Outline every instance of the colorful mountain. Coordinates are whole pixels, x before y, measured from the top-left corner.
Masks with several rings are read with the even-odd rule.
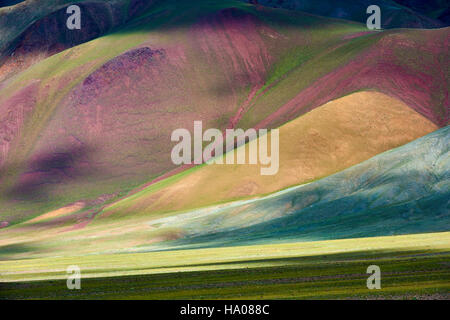
[[[280,127],[280,167],[277,174],[266,176],[260,174],[262,165],[226,165],[214,164],[193,168],[173,176],[170,180],[164,180],[153,185],[132,196],[112,205],[105,210],[105,216],[124,216],[136,214],[154,215],[155,213],[191,209],[242,198],[272,193],[295,185],[307,183],[335,173],[366,160],[375,155],[400,146],[438,129],[436,125],[398,100],[377,92],[358,92],[330,102]],[[250,150],[248,146],[239,150],[248,156]]]
[[[185,0],[29,0],[0,2],[0,288],[0,298],[212,298],[356,298],[396,296],[426,298],[448,296],[450,211],[449,206],[449,27],[445,27],[448,8],[443,0],[432,0],[425,5],[413,0],[293,1]],[[279,129],[279,166],[275,176],[260,175],[264,165],[173,164],[171,134],[177,129],[193,131],[194,121],[202,121],[203,128],[230,129],[268,129],[270,138]],[[365,285],[367,265],[383,264],[383,292],[368,291]],[[73,293],[66,290],[66,270],[71,264],[83,267],[83,290]],[[368,30],[366,7],[372,3],[382,7],[383,30]],[[81,8],[82,28],[73,30],[66,28],[67,6],[74,4]],[[264,140],[260,137],[232,151],[248,154],[250,144]]]
[[[406,145],[386,152],[339,173],[312,183],[288,189],[266,197],[207,208],[151,221],[150,225],[158,229],[179,229],[182,238],[167,245],[172,246],[218,246],[295,241],[310,241],[367,237],[444,231],[450,229],[450,150],[448,142],[450,135],[450,125]]]
[[[398,30],[367,33],[364,25],[291,11],[261,8],[234,1],[218,2],[204,0],[193,6],[187,1],[155,3],[120,28],[106,35],[51,56],[1,83],[0,94],[0,167],[1,219],[10,225],[82,201],[88,214],[97,212],[99,208],[158,178],[165,177],[177,168],[170,162],[170,134],[176,128],[191,128],[194,120],[202,120],[205,128],[250,127],[275,128],[327,102],[359,90],[372,89],[399,99],[438,125],[446,125],[448,121],[448,78],[446,73],[448,29],[428,30]],[[31,2],[17,5],[23,6],[36,4]]]

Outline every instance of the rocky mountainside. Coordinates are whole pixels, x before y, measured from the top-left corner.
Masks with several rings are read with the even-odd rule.
[[[445,9],[448,13],[448,2],[439,0],[434,1],[408,0],[401,0],[397,1],[389,0],[328,0],[322,1],[306,0],[241,0],[248,2],[271,7],[292,10],[298,10],[318,15],[361,22],[366,23],[368,16],[365,10],[371,5],[378,5],[381,10],[381,27],[385,29],[394,28],[441,28],[449,25],[445,17]]]

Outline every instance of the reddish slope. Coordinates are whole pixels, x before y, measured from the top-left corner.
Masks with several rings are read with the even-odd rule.
[[[21,130],[24,124],[24,120],[29,114],[31,112],[36,101],[36,96],[38,89],[38,83],[37,81],[30,84],[19,91],[0,105],[0,169],[6,160],[6,159],[11,143]]]
[[[31,79],[40,81],[36,89],[27,96],[31,111],[13,119],[14,129],[3,121],[0,125],[2,158],[7,162],[1,168],[3,177],[0,192],[1,217],[8,222],[33,216],[80,201],[86,203],[86,210],[125,193],[175,168],[170,158],[172,130],[179,128],[192,129],[194,120],[202,120],[205,126],[223,129],[249,117],[248,126],[255,126],[262,121],[271,126],[277,125],[329,100],[346,94],[358,88],[393,89],[387,93],[407,99],[411,93],[423,109],[422,113],[442,125],[445,115],[439,114],[447,102],[439,96],[449,89],[439,79],[449,80],[444,71],[449,61],[442,58],[442,48],[437,47],[436,51],[406,46],[401,42],[382,44],[392,36],[388,33],[366,36],[368,46],[348,56],[344,49],[360,38],[347,38],[365,30],[358,25],[295,13],[266,9],[256,10],[241,3],[242,8],[230,8],[223,4],[194,7],[186,2],[188,21],[177,21],[162,17],[164,25],[153,24],[156,17],[148,17],[138,29],[129,29],[68,50],[41,63],[12,79],[26,87]],[[299,60],[305,47],[313,47],[315,56],[308,62],[323,73],[318,79],[306,74],[306,88],[296,87],[296,70],[303,70],[303,65],[283,69],[283,79],[294,81],[287,96],[284,89],[285,81],[281,80],[262,93],[256,91],[267,83],[286,55],[300,51]],[[13,86],[0,87],[0,119],[6,119],[12,104],[24,94]],[[448,29],[433,31],[433,42],[425,42],[431,48],[442,45]],[[110,53],[119,42],[129,40],[131,44],[113,58]],[[394,47],[409,54],[405,58],[394,60],[395,52],[385,55]],[[343,62],[338,70],[339,64],[323,67],[322,62],[337,57]],[[393,36],[415,39],[417,33],[395,32]],[[431,85],[424,96],[418,95],[416,85]],[[391,88],[388,76],[401,75]],[[280,103],[267,99],[271,94],[278,96]],[[378,59],[374,63],[363,59],[374,55]],[[167,15],[179,16],[177,10]],[[262,113],[262,105],[270,107]],[[431,70],[423,72],[424,65]]]
[[[8,158],[9,166],[24,165],[18,177],[12,167],[4,166],[5,180],[2,190],[11,201],[50,201],[64,196],[66,204],[80,200],[91,203],[105,195],[116,195],[123,190],[129,190],[175,168],[170,158],[172,144],[170,140],[172,131],[178,128],[192,129],[194,120],[202,120],[205,126],[225,129],[240,103],[246,99],[247,88],[261,86],[266,75],[266,69],[272,62],[261,30],[269,30],[253,16],[234,9],[226,9],[208,16],[186,30],[161,32],[157,37],[170,39],[159,45],[149,42],[126,52],[107,62],[88,76],[63,99],[37,136],[31,137],[17,129],[4,137],[2,145],[2,158]],[[31,99],[39,100],[46,96],[46,89],[35,92]],[[30,152],[24,151],[23,143],[30,145]],[[10,101],[14,102],[20,94],[12,94]],[[35,121],[39,111],[29,114]],[[7,101],[2,104],[3,110],[11,103]],[[25,162],[20,161],[18,154],[26,157]],[[15,125],[18,129],[22,122],[21,118]],[[41,103],[40,108],[46,107]]]
[[[276,127],[285,122],[293,119],[317,106],[352,92],[369,88],[379,91],[400,99],[415,110],[440,126],[448,125],[450,107],[448,94],[449,82],[449,76],[447,63],[450,59],[448,49],[449,44],[448,35],[450,28],[436,30],[392,32],[380,35],[376,44],[369,50],[346,65],[341,67],[319,79],[258,124],[258,128]],[[259,112],[255,109],[250,112]]]
[[[144,171],[147,178],[161,174],[174,167],[170,159],[171,144],[170,137],[173,130],[179,128],[192,128],[193,120],[203,120],[205,125],[223,128],[228,124],[225,120],[231,116],[248,86],[262,85],[266,68],[270,60],[254,18],[250,16],[233,16],[235,10],[226,10],[199,23],[191,29],[190,39],[197,39],[190,43],[173,43],[162,48],[145,46],[125,53],[108,62],[84,80],[63,103],[58,114],[48,125],[34,153],[48,152],[47,146],[70,145],[78,144],[90,146],[96,150],[95,164],[114,176],[140,177]],[[201,60],[205,69],[214,70],[211,74],[198,69]],[[216,119],[225,116],[219,123]]]

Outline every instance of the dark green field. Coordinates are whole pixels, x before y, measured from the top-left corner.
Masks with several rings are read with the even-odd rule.
[[[222,270],[198,272],[182,272],[137,276],[126,276],[102,278],[82,279],[81,290],[67,290],[66,280],[37,281],[1,284],[0,299],[220,299],[335,299],[369,299],[384,298],[403,299],[450,298],[450,275],[449,260],[450,252],[404,251],[406,252],[361,252],[311,257],[276,259],[284,266],[268,267],[255,267],[251,265],[269,261],[247,261],[248,268],[235,270]],[[381,267],[381,290],[369,290],[366,286],[368,275],[365,270],[372,263]]]

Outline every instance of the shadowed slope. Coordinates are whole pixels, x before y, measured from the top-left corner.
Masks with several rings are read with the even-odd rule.
[[[182,239],[166,244],[171,247],[186,245],[214,246],[260,242],[266,242],[294,240],[319,240],[429,232],[446,231],[450,230],[450,194],[449,147],[450,125],[402,147],[389,151],[344,171],[316,182],[286,190],[261,199],[239,202],[198,210],[167,218],[152,221],[151,225],[158,229],[177,229],[184,235]]]
[[[29,0],[16,6],[0,10],[0,29],[2,33],[0,40],[0,82],[9,77],[48,57],[66,49],[96,38],[126,23],[138,14],[154,4],[155,0],[124,0],[102,1],[95,0],[79,1],[67,1],[61,0],[55,1],[41,0],[37,1]],[[81,13],[81,30],[69,30],[65,24],[69,16],[66,11],[71,4],[79,5]]]
[[[450,20],[448,18],[448,13],[450,9],[449,4],[447,0],[431,0],[427,1],[417,0],[394,0],[394,1],[415,11],[423,14],[434,19],[439,20],[444,23],[448,25],[450,24]]]
[[[389,0],[325,0],[320,1],[310,0],[258,0],[257,2],[262,5],[277,8],[282,8],[292,10],[298,10],[323,16],[351,20],[365,23],[369,16],[365,10],[371,5],[378,5],[381,10],[381,23],[382,28],[438,28],[448,26],[444,22],[425,15],[419,12]],[[445,4],[443,3],[436,7],[445,9]],[[249,0],[242,0],[248,2],[252,2]]]
[[[26,1],[24,0],[1,0],[0,3],[0,7],[12,6],[18,3]]]

